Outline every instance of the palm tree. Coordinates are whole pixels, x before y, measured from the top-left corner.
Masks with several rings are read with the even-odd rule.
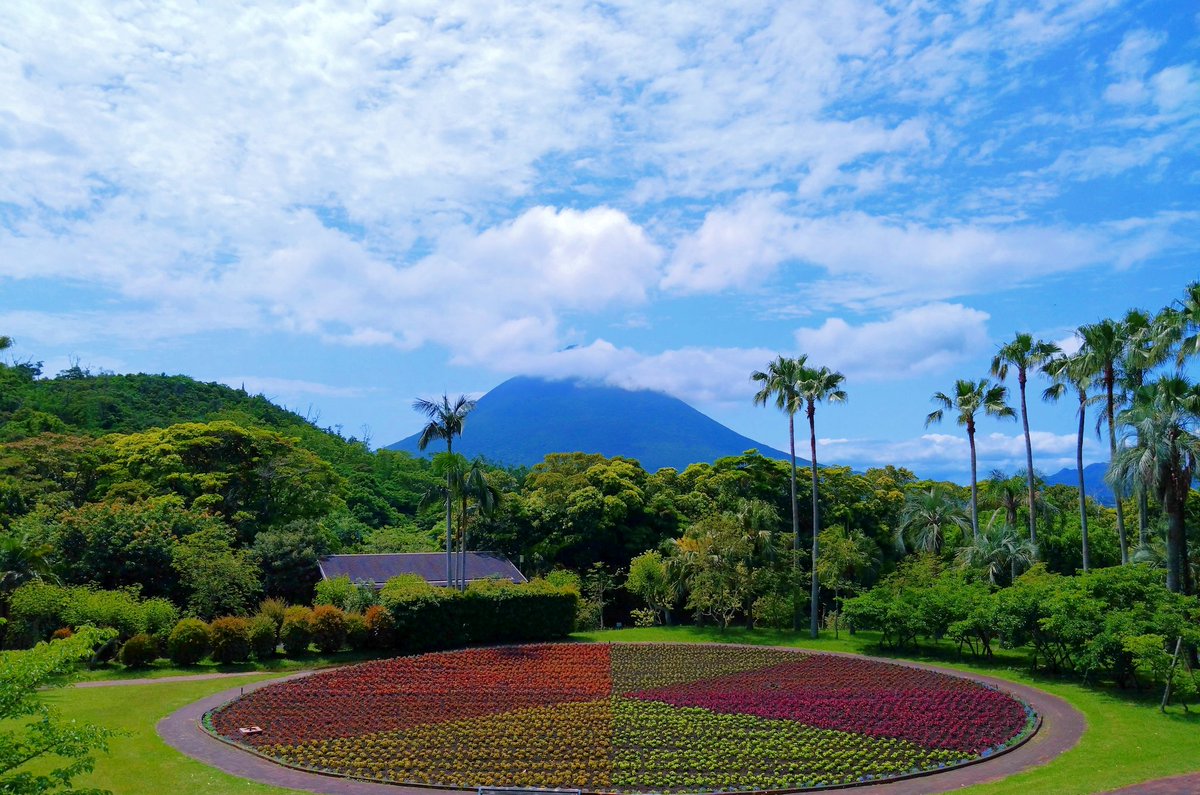
[[[6,350],[11,347],[14,343],[12,337],[0,335],[0,351]]]
[[[1126,343],[1118,373],[1118,385],[1128,400],[1144,385],[1148,373],[1167,359],[1170,351],[1171,336],[1163,333],[1163,323],[1142,310],[1132,309],[1127,311],[1122,323]],[[1139,546],[1147,545],[1149,539],[1147,494],[1144,488],[1134,487],[1138,502]]]
[[[1088,532],[1087,505],[1083,458],[1086,407],[1100,401],[1100,396],[1089,396],[1088,391],[1093,379],[1089,363],[1084,355],[1079,353],[1069,356],[1061,355],[1046,363],[1044,369],[1054,383],[1043,392],[1043,400],[1057,401],[1070,390],[1074,390],[1078,403],[1077,468],[1080,518],[1081,522],[1082,568],[1085,573],[1090,569],[1090,552]]]
[[[799,390],[799,385],[807,357],[803,355],[796,359],[779,356],[763,371],[754,371],[750,379],[763,384],[753,398],[756,405],[763,405],[773,400],[777,408],[787,413],[788,419],[791,467],[791,502],[793,545],[793,575],[798,578],[799,568],[799,527],[796,485],[796,465],[794,416],[802,407],[802,399]],[[799,630],[799,598],[794,600],[797,607],[793,616],[793,630]]]
[[[476,401],[462,394],[452,403],[444,393],[440,402],[417,398],[413,403],[413,409],[426,416],[429,420],[428,424],[423,428],[418,439],[418,449],[424,451],[430,442],[439,439],[446,440],[447,453],[452,455],[453,438],[462,434],[467,415],[476,407]],[[453,477],[448,468],[447,472],[446,501],[446,577],[447,587],[451,587],[453,572],[452,541],[452,517]]]
[[[818,540],[820,531],[815,423],[815,411],[817,402],[841,403],[847,399],[847,394],[841,386],[845,378],[842,373],[830,370],[826,367],[814,368],[804,367],[800,383],[800,393],[804,400],[810,432],[812,521],[812,540],[811,563],[813,574],[811,579],[810,634],[813,639],[818,638],[818,619],[819,579],[816,572],[818,560]]]
[[[980,570],[985,573],[990,583],[996,584],[998,576],[1007,568],[1010,572],[1010,576],[1015,579],[1019,568],[1027,568],[1035,561],[1037,554],[1036,546],[1027,539],[1022,537],[1012,525],[990,522],[986,529],[973,540],[971,544],[962,547],[957,551],[956,560],[961,568],[971,570]]]
[[[481,459],[476,458],[462,476],[457,484],[461,501],[460,526],[461,541],[460,548],[460,565],[459,569],[460,589],[465,591],[467,584],[466,557],[469,546],[468,506],[470,501],[474,501],[478,514],[483,517],[492,516],[501,501],[501,491],[487,480],[485,467]]]
[[[1030,333],[1017,333],[1012,341],[1000,347],[991,364],[991,373],[1003,382],[1010,368],[1016,368],[1019,390],[1021,414],[1026,452],[1029,517],[1029,531],[1031,543],[1037,544],[1034,499],[1035,490],[1033,460],[1026,399],[1026,387],[1029,372],[1038,370],[1046,362],[1061,351],[1056,344],[1040,340],[1034,340]]]
[[[945,486],[933,486],[929,489],[907,493],[896,533],[897,546],[904,551],[906,538],[920,551],[939,554],[945,544],[947,531],[953,528],[965,530],[969,524],[963,503]]]
[[[1015,411],[1006,403],[1007,389],[999,384],[992,384],[986,379],[975,381],[959,379],[956,383],[953,397],[941,392],[935,393],[931,399],[939,408],[927,415],[925,423],[927,427],[931,424],[941,422],[946,411],[957,411],[956,423],[966,428],[970,447],[971,479],[971,523],[973,538],[979,537],[978,509],[977,457],[975,444],[976,414],[982,410],[984,414],[1000,418],[1015,418]]]
[[[1109,319],[1082,326],[1076,332],[1084,340],[1079,353],[1084,363],[1084,368],[1102,390],[1106,401],[1104,417],[1108,423],[1110,446],[1110,466],[1117,454],[1116,425],[1116,400],[1117,368],[1125,349],[1125,335],[1121,324]],[[1122,564],[1129,563],[1129,553],[1121,491],[1119,486],[1114,485],[1117,525]]]
[[[1159,500],[1167,516],[1167,587],[1174,592],[1187,593],[1191,591],[1185,519],[1186,505],[1200,453],[1200,386],[1191,383],[1180,374],[1163,377],[1142,387],[1134,396],[1133,404],[1120,415],[1121,424],[1129,429],[1124,446],[1110,467],[1109,480],[1113,486],[1139,483]]]

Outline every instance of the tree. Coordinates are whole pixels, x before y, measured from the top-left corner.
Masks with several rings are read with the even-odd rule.
[[[1072,390],[1077,399],[1078,428],[1076,453],[1082,553],[1082,567],[1085,572],[1090,569],[1090,549],[1088,532],[1087,504],[1083,457],[1086,407],[1099,401],[1100,396],[1089,396],[1088,391],[1093,379],[1090,363],[1085,355],[1078,353],[1072,355],[1058,355],[1042,366],[1054,383],[1043,392],[1043,400],[1056,401]]]
[[[489,482],[486,475],[486,468],[481,458],[476,458],[465,470],[459,467],[455,473],[454,486],[459,498],[461,507],[459,524],[460,540],[459,588],[464,591],[467,585],[466,556],[469,546],[469,506],[473,502],[480,517],[491,517],[501,502],[501,491]]]
[[[187,595],[187,604],[190,611],[206,621],[219,616],[245,614],[254,602],[260,590],[258,569],[249,550],[235,550],[233,532],[221,526],[211,526],[191,534],[180,542],[175,549],[172,564]]]
[[[812,544],[811,561],[813,568],[810,601],[810,636],[815,639],[818,635],[819,579],[816,573],[819,548],[820,520],[818,493],[818,482],[815,423],[815,407],[818,402],[840,403],[847,399],[847,393],[840,387],[844,380],[844,375],[824,367],[816,368],[804,367],[799,385],[800,393],[804,400],[810,432],[810,440],[812,492]]]
[[[1036,548],[1027,538],[1023,538],[1012,525],[992,521],[971,543],[959,549],[956,556],[958,563],[963,569],[981,571],[991,584],[996,584],[999,576],[1008,568],[1014,581],[1019,568],[1028,568],[1036,559]]]
[[[788,415],[789,444],[791,468],[790,492],[793,540],[793,574],[798,580],[800,547],[799,542],[799,514],[796,485],[796,465],[794,416],[803,407],[803,398],[800,392],[800,384],[808,357],[802,356],[796,359],[779,356],[763,371],[754,371],[750,378],[762,385],[754,397],[754,403],[761,406],[772,400],[779,409]],[[800,599],[795,599],[797,610],[793,618],[793,630],[799,630],[799,610]]]
[[[1030,431],[1029,427],[1026,394],[1028,375],[1031,370],[1036,371],[1055,355],[1061,352],[1057,345],[1041,340],[1034,340],[1030,333],[1017,333],[1012,341],[1000,347],[991,364],[991,373],[1001,381],[1006,379],[1010,367],[1016,369],[1019,389],[1021,416],[1026,451],[1027,467],[1029,519],[1030,543],[1037,544],[1036,524],[1034,472]]]
[[[427,417],[429,421],[421,431],[418,440],[418,449],[424,451],[432,440],[445,440],[448,454],[453,454],[453,438],[462,434],[467,415],[476,407],[476,401],[461,394],[452,404],[444,393],[440,402],[418,399],[413,402],[413,409]],[[446,582],[449,587],[453,575],[452,530],[452,503],[453,495],[452,474],[448,471],[446,477]]]
[[[652,549],[631,560],[627,579],[625,585],[626,590],[639,597],[666,622],[669,623],[670,610],[675,601],[675,592],[671,582],[666,565],[661,554]]]
[[[1167,588],[1176,593],[1190,593],[1191,585],[1187,562],[1186,507],[1200,452],[1200,437],[1196,434],[1200,421],[1200,386],[1190,383],[1181,374],[1162,377],[1144,386],[1135,393],[1132,406],[1120,415],[1120,423],[1129,430],[1123,446],[1110,467],[1109,479],[1114,488],[1139,483],[1159,500],[1167,516]]]
[[[1125,334],[1125,346],[1118,370],[1118,382],[1127,402],[1145,383],[1145,378],[1152,369],[1164,362],[1168,355],[1170,346],[1169,337],[1163,334],[1161,324],[1144,311],[1130,308],[1122,320],[1122,328]],[[1146,489],[1139,487],[1134,488],[1138,506],[1139,546],[1145,546],[1149,540],[1148,501]]]
[[[252,549],[253,556],[262,573],[263,590],[267,597],[277,597],[294,604],[307,604],[312,600],[315,587],[321,577],[318,559],[333,552],[330,536],[316,524],[308,521],[296,521],[282,528],[264,531],[256,536]]]
[[[971,482],[971,526],[974,539],[979,537],[978,508],[977,459],[975,444],[976,414],[981,411],[986,415],[1001,418],[1015,418],[1015,412],[1006,403],[1007,389],[999,384],[991,385],[987,379],[976,381],[958,379],[955,385],[954,396],[949,396],[942,392],[935,393],[932,397],[933,402],[941,407],[927,415],[925,424],[941,423],[947,410],[957,412],[956,422],[967,429],[970,452]]]
[[[934,485],[927,490],[923,489],[907,494],[895,536],[898,545],[903,551],[906,537],[918,551],[939,554],[945,545],[947,532],[953,529],[965,530],[969,525],[963,502],[946,486]]]
[[[816,565],[816,575],[824,587],[834,591],[834,603],[837,608],[834,621],[835,637],[838,637],[841,597],[842,591],[853,588],[862,574],[879,563],[879,547],[860,530],[854,529],[848,530],[840,525],[833,525],[821,532],[821,556]]]
[[[39,795],[56,792],[78,795],[103,795],[99,789],[72,789],[71,780],[94,769],[93,751],[107,751],[107,743],[114,733],[106,729],[65,719],[45,702],[39,692],[43,688],[62,684],[62,677],[71,673],[77,663],[91,657],[95,648],[115,638],[117,632],[84,626],[69,638],[41,644],[27,651],[0,653],[0,779],[0,792],[16,795]]]
[[[0,351],[6,350],[12,347],[14,343],[13,339],[8,336],[0,335]]]
[[[1125,334],[1120,324],[1110,319],[1105,319],[1096,323],[1079,327],[1077,334],[1084,342],[1078,354],[1082,359],[1084,368],[1102,390],[1105,398],[1105,418],[1108,424],[1110,445],[1110,464],[1117,456],[1116,402],[1117,366],[1125,351]],[[1121,488],[1114,485],[1114,490],[1118,537],[1120,546],[1122,564],[1130,563]]]

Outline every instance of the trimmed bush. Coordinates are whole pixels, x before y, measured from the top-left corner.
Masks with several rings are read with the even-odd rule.
[[[280,633],[280,638],[286,654],[291,657],[301,656],[307,652],[312,639],[312,633],[310,623],[312,611],[304,607],[292,607],[287,609]]]
[[[358,613],[349,613],[345,615],[346,631],[346,643],[352,650],[359,651],[369,647],[370,636],[364,616]]]
[[[226,617],[214,620],[210,626],[211,634],[212,656],[216,662],[224,664],[242,663],[250,657],[250,622],[244,617]]]
[[[8,648],[28,648],[48,638],[51,633],[69,623],[63,617],[73,589],[39,581],[34,581],[16,588],[9,598],[9,622],[4,644]]]
[[[120,662],[130,668],[137,668],[148,667],[158,656],[158,643],[154,637],[145,633],[140,633],[130,638],[121,648],[120,655]]]
[[[269,659],[274,656],[278,644],[275,621],[269,616],[260,614],[249,620],[248,634],[251,650],[256,659],[261,661]]]
[[[565,637],[573,630],[579,596],[573,589],[556,587],[540,579],[519,585],[504,581],[491,581],[472,584],[465,593],[443,588],[434,588],[419,578],[401,577],[390,580],[381,593],[381,600],[394,619],[397,639],[395,647],[407,653],[457,647],[471,643],[490,643],[547,640]]]
[[[142,605],[142,628],[145,633],[161,639],[166,637],[179,620],[178,609],[169,600],[158,598],[153,598],[145,601]]]
[[[395,621],[388,609],[380,605],[369,607],[364,616],[364,620],[368,636],[368,644],[370,648],[383,650],[394,648],[397,642]]]
[[[51,640],[60,640],[72,637],[74,634],[73,630],[68,627],[63,627],[54,631],[51,636]]]
[[[168,656],[175,665],[182,666],[188,666],[193,665],[200,661],[209,651],[211,642],[211,635],[209,627],[205,622],[194,618],[186,618],[179,621],[168,637],[167,646]]]
[[[274,598],[270,598],[262,601],[259,608],[259,614],[268,618],[273,622],[277,641],[284,621],[287,605],[282,599]]]
[[[347,631],[346,626],[345,614],[340,608],[330,605],[319,605],[313,609],[310,621],[313,641],[322,653],[332,653],[337,651],[345,644]]]

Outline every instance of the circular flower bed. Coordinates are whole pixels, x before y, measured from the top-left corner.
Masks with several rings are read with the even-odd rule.
[[[400,783],[468,788],[495,786],[578,789],[602,792],[639,792],[792,789],[871,781],[959,765],[1009,748],[1033,732],[1037,718],[1026,704],[993,688],[963,678],[866,659],[768,649],[692,644],[550,644],[467,650],[374,662],[320,673],[256,690],[207,715],[204,723],[217,734],[285,764],[338,775]]]

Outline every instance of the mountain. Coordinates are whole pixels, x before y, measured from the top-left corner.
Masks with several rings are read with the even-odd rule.
[[[468,418],[463,436],[455,439],[454,450],[470,457],[480,455],[501,464],[530,466],[542,461],[548,453],[581,452],[636,458],[648,472],[669,466],[680,470],[693,463],[712,462],[718,458],[738,455],[753,447],[768,457],[787,458],[787,454],[766,446],[733,431],[676,398],[658,392],[630,390],[572,380],[552,381],[530,377],[517,377],[504,382],[483,396]],[[417,453],[417,433],[393,444],[388,449]],[[424,454],[444,449],[443,443]]]
[[[1115,505],[1115,497],[1111,489],[1104,481],[1104,477],[1109,465],[1105,462],[1092,464],[1084,466],[1084,479],[1087,496],[1100,504],[1111,507]],[[1045,478],[1045,482],[1049,485],[1065,485],[1078,488],[1078,470],[1071,468],[1064,468],[1058,472]]]

